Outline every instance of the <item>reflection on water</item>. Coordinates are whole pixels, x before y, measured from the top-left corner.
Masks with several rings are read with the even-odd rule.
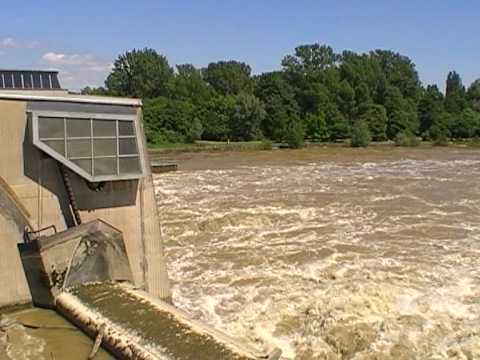
[[[174,283],[174,302],[199,318],[217,326],[235,336],[267,348],[282,347],[286,359],[413,359],[480,358],[480,152],[468,149],[394,150],[389,152],[336,149],[285,153],[283,164],[278,152],[225,154],[186,159],[187,170],[156,176],[157,194],[169,262],[169,271]]]

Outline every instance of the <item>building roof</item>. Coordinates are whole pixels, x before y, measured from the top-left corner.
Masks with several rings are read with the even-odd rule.
[[[58,71],[0,69],[0,99],[9,100],[40,101],[70,102],[77,103],[83,103],[113,105],[133,106],[138,107],[142,106],[141,100],[137,99],[116,97],[98,96],[83,95],[70,93],[66,90],[61,88],[58,78]]]
[[[0,99],[7,100],[39,101],[71,102],[74,103],[86,103],[97,104],[114,105],[133,106],[138,107],[142,106],[142,102],[140,99],[116,97],[83,95],[77,94],[72,94],[64,90],[49,91],[43,90],[39,91],[33,90],[28,91],[24,90],[19,91],[13,90],[4,90],[0,89]]]

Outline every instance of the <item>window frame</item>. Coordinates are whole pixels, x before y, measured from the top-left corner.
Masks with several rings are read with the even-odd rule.
[[[141,132],[136,115],[127,115],[100,113],[66,112],[62,111],[32,111],[32,137],[34,145],[90,182],[94,182],[138,179],[144,177],[146,173],[145,168],[144,157],[142,153]],[[39,128],[39,117],[63,118],[64,122],[64,136],[61,138],[44,138],[40,139]],[[90,119],[90,137],[67,137],[67,125],[68,119]],[[91,157],[68,157],[67,140],[91,140]],[[106,175],[94,176],[94,158],[116,158],[117,162],[117,175]],[[95,156],[93,150],[94,140],[98,140],[107,139],[116,139],[116,155]],[[93,120],[100,120],[115,121],[116,127],[116,136],[93,136]],[[132,158],[138,156],[139,166],[139,172],[120,174],[120,167],[119,163],[121,158]],[[134,154],[120,155],[119,143],[122,138],[127,139],[135,139],[138,154]],[[42,141],[58,141],[63,139],[65,146],[65,155],[63,156],[52,149]],[[134,133],[133,135],[120,135],[119,130],[119,121],[125,121],[132,122]],[[73,162],[77,160],[92,160],[92,175]]]

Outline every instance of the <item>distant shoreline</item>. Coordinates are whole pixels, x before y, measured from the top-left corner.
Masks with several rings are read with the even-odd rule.
[[[399,161],[408,159],[415,160],[429,160],[438,158],[441,154],[442,159],[452,157],[457,158],[460,153],[464,153],[466,158],[477,157],[480,147],[461,143],[454,143],[449,146],[435,146],[431,143],[423,142],[419,146],[411,147],[402,147],[387,143],[375,143],[365,148],[353,148],[346,144],[317,144],[299,149],[283,149],[261,150],[252,148],[240,150],[234,146],[229,148],[173,149],[164,150],[154,149],[149,151],[151,160],[170,161],[177,163],[179,171],[218,170],[226,170],[241,167],[287,166],[303,166],[316,163],[332,163],[341,164],[392,161]]]
[[[165,144],[153,146],[149,145],[148,150],[150,155],[154,157],[158,155],[165,154],[192,153],[204,152],[208,153],[213,152],[263,151],[270,150],[294,150],[289,148],[285,144],[279,143],[270,143],[269,147],[260,141],[242,142],[225,142],[200,141],[191,144],[185,143],[179,143]],[[449,141],[447,145],[436,145],[430,141],[421,141],[418,146],[412,146],[412,148],[442,148],[447,147],[466,148],[480,148],[480,142],[476,139],[469,139],[458,141]],[[306,143],[303,149],[316,148],[350,148],[349,139],[341,142]],[[384,141],[380,142],[371,142],[368,147],[382,148],[389,149],[402,147],[397,145],[392,141]]]

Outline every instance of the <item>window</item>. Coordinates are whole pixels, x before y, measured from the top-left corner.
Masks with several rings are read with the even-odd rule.
[[[142,169],[138,146],[138,140],[136,135],[134,118],[127,119],[118,119],[111,115],[104,117],[98,115],[94,117],[86,116],[60,116],[43,113],[34,115],[34,144],[82,176],[93,182],[98,181],[121,179],[137,178],[142,176]]]

